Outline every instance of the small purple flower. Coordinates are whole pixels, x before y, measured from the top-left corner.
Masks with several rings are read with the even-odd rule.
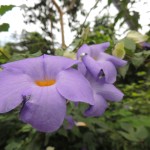
[[[139,43],[142,48],[148,50],[150,50],[150,43],[144,42],[140,42],[142,43]]]
[[[85,75],[87,71],[87,70],[96,78],[101,77],[104,73],[105,77],[105,81],[108,83],[113,83],[117,80],[116,79],[117,74],[116,67],[120,67],[125,65],[127,62],[118,58],[114,56],[112,56],[104,52],[109,46],[109,44],[107,41],[106,43],[98,44],[93,45],[89,46],[85,44],[79,48],[77,55],[77,59],[80,59],[81,56],[82,58],[83,63],[81,63],[78,65],[78,69]]]
[[[112,101],[116,101],[117,102],[121,100],[122,100],[123,97],[123,93],[112,84],[109,84],[104,81],[104,79],[95,79],[92,75],[91,76],[89,72],[86,76],[90,83],[93,89],[94,99],[94,105],[89,106],[89,108],[85,111],[84,115],[87,116],[99,116],[103,114],[108,106],[106,100]]]
[[[47,132],[51,132],[57,130],[62,124],[66,114],[66,99],[75,102],[84,102],[92,105],[94,100],[93,99],[93,95],[92,90],[90,84],[84,76],[80,72],[70,67],[78,63],[78,61],[72,60],[68,58],[57,56],[52,56],[45,55],[35,58],[30,58],[14,62],[9,63],[2,65],[3,70],[0,73],[0,96],[1,94],[0,102],[0,113],[4,113],[9,111],[15,108],[23,102],[23,106],[20,112],[20,116],[21,120],[32,125],[35,128],[40,131]]]
[[[72,116],[66,116],[65,119],[66,119],[68,124],[64,127],[69,130],[73,128],[74,127],[76,122],[75,121]]]

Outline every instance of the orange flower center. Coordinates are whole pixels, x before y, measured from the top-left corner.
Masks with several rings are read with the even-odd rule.
[[[35,82],[38,86],[50,86],[54,84],[55,84],[56,81],[54,80],[45,80],[41,81],[39,80]]]

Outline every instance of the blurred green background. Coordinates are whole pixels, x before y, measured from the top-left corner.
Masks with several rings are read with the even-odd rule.
[[[72,116],[75,121],[75,126],[69,129],[70,125],[65,119],[63,126],[57,131],[53,133],[41,133],[32,128],[31,126],[23,123],[18,119],[19,109],[0,115],[0,150],[149,150],[150,148],[150,64],[150,47],[144,47],[142,44],[150,42],[150,29],[146,34],[148,35],[142,35],[138,32],[142,27],[139,23],[140,13],[132,10],[132,7],[128,7],[136,4],[137,0],[108,0],[107,5],[98,11],[102,12],[107,9],[107,10],[113,5],[118,11],[117,15],[112,18],[111,14],[105,12],[103,16],[98,14],[94,22],[86,21],[91,12],[99,6],[97,5],[103,1],[97,0],[92,8],[92,5],[89,12],[83,9],[83,4],[82,0],[39,0],[34,6],[30,7],[24,6],[25,23],[36,23],[37,19],[41,24],[41,29],[43,30],[43,34],[36,32],[30,32],[24,31],[21,36],[19,42],[8,42],[0,47],[0,64],[1,64],[30,57],[35,57],[44,54],[59,55],[63,55],[74,58],[75,53],[80,46],[85,43],[90,44],[100,43],[108,41],[112,44],[106,52],[121,57],[128,61],[128,64],[124,67],[118,69],[118,78],[115,85],[125,94],[124,99],[118,103],[111,103],[103,116],[94,118],[85,118],[82,113],[87,106],[84,104],[80,104],[76,108],[73,103],[68,103],[68,107],[67,113]],[[65,40],[65,33],[63,30],[63,26],[64,22],[63,18],[66,14],[69,18],[68,25],[70,27],[71,31],[75,33],[75,37],[70,45],[66,45]],[[125,31],[133,30],[132,32],[123,38],[118,40],[118,35],[115,29],[115,25],[119,22],[119,28],[122,28],[125,24],[127,27]],[[4,5],[0,7],[0,17],[17,6],[11,5]],[[10,24],[4,23],[0,25],[0,35],[3,31],[7,32]],[[62,38],[62,42],[58,44],[55,34],[55,30],[59,31]],[[79,11],[85,19],[81,24],[77,19],[77,14]],[[115,45],[119,43],[124,43],[119,46]],[[37,11],[41,13],[34,13]],[[60,28],[57,27],[59,23]]]

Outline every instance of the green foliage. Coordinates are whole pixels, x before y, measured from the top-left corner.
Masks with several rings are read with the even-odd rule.
[[[72,30],[75,29],[78,22],[76,19],[77,17],[77,12],[82,8],[82,4],[80,0],[64,0],[59,0],[59,2],[55,1],[56,5],[55,5],[53,1],[50,2],[49,0],[39,0],[34,6],[26,7],[24,9],[25,11],[24,15],[26,20],[26,23],[36,23],[37,19],[41,24],[41,28],[43,32],[50,40],[52,46],[54,47],[57,42],[55,39],[55,31],[54,33],[53,29],[63,32],[61,31],[63,30],[58,27],[58,24],[60,24],[60,16],[62,15],[66,15],[68,18],[68,24]],[[86,14],[85,13],[83,9],[82,11],[82,15]],[[29,14],[25,12],[31,12]],[[49,29],[49,25],[50,27],[52,29]],[[41,12],[39,13],[36,12]],[[62,14],[59,13],[61,12]]]
[[[127,23],[131,31],[132,30],[139,30],[137,29],[141,27],[141,26],[138,21],[140,16],[139,13],[139,12],[133,10],[128,8],[129,3],[131,5],[131,9],[132,7],[136,2],[135,0],[129,1],[131,0],[108,0],[108,5],[111,6],[109,5],[114,4],[114,6],[118,9],[118,13],[116,17],[114,19],[114,24],[113,24],[115,27],[116,23],[119,23],[117,22],[121,21],[120,26],[121,28],[123,24]]]
[[[148,62],[147,60],[149,59],[150,53],[148,50],[144,50],[140,45],[141,42],[146,42],[144,41],[148,39],[148,37],[147,35],[143,35],[135,31],[130,31],[127,35],[127,36],[118,42],[122,43],[124,45],[124,49],[121,47],[117,49],[119,49],[118,52],[122,52],[122,48],[124,50],[125,56],[124,54],[126,60],[128,60],[128,65],[118,69],[119,72],[122,77],[124,78],[128,70],[130,73],[130,67],[131,69],[133,65],[137,70],[137,68],[148,65],[149,60]],[[113,52],[114,54],[114,51]],[[116,55],[117,57],[117,54]]]
[[[125,38],[121,41],[123,42],[128,54],[131,54],[135,52],[136,46],[135,42],[131,39]]]
[[[0,5],[0,16],[4,15],[7,11],[11,10],[14,6],[12,5]],[[9,27],[9,24],[7,23],[2,23],[4,24],[0,24],[0,32],[7,31],[8,31]]]
[[[125,55],[124,44],[123,42],[119,42],[121,43],[117,43],[113,51],[112,52],[113,55],[119,58],[123,59]]]
[[[135,53],[133,56],[132,60],[132,64],[136,67],[137,67],[141,66],[144,62],[150,55],[150,51],[143,51],[141,52]]]
[[[132,40],[136,43],[140,43],[148,40],[148,36],[147,35],[143,35],[140,33],[136,31],[131,31],[127,34],[127,38],[131,39]]]
[[[41,53],[45,53],[46,54],[48,49],[49,50],[51,51],[51,54],[53,54],[53,50],[50,46],[51,43],[47,40],[40,34],[36,32],[30,32],[32,33],[25,32],[22,36],[21,42],[16,45],[16,46],[20,45],[18,46],[24,47],[24,50],[29,51],[30,54],[33,54],[38,52],[41,51]]]
[[[5,47],[0,49],[0,63],[4,63],[8,61],[13,61],[22,59],[31,57],[35,57],[39,56],[43,54],[49,54],[49,52],[52,56],[54,54],[54,50],[49,46],[50,44],[48,40],[47,40],[38,33],[36,32],[30,32],[32,33],[25,32],[23,36],[22,34],[22,38],[20,42],[18,43],[8,43],[4,46]]]
[[[13,5],[1,5],[0,8],[0,14],[1,16],[5,14],[5,13],[10,10],[15,6]]]
[[[9,60],[11,56],[7,50],[2,48],[0,48],[0,63],[4,63],[8,61]]]
[[[126,75],[129,68],[129,64],[125,65],[124,67],[120,67],[118,70],[119,73],[124,79]]]
[[[0,25],[0,32],[4,31],[8,31],[9,28],[9,24],[5,23],[4,23]]]

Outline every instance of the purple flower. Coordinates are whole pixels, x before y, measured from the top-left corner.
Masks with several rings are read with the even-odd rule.
[[[72,60],[68,58],[57,56],[52,56],[45,55],[35,58],[30,58],[14,62],[9,63],[2,65],[3,71],[0,72],[0,96],[1,94],[0,103],[0,113],[4,113],[9,111],[15,108],[23,102],[23,106],[20,112],[20,116],[21,120],[32,125],[35,128],[40,131],[47,132],[51,132],[56,130],[60,127],[63,122],[64,118],[66,114],[66,99],[75,102],[84,102],[92,105],[94,100],[93,99],[93,95],[92,90],[90,84],[81,73],[70,67],[78,63],[78,61]]]
[[[109,46],[109,44],[107,41],[106,43],[98,44],[93,45],[89,46],[85,44],[79,48],[77,55],[77,59],[80,59],[81,56],[82,58],[83,63],[81,63],[78,65],[78,69],[85,75],[87,71],[88,70],[95,78],[99,78],[99,77],[103,76],[104,73],[105,77],[105,81],[108,83],[113,83],[117,80],[116,79],[117,74],[116,67],[120,67],[125,65],[127,62],[118,58],[114,56],[112,56],[104,52]]]
[[[65,118],[67,121],[67,125],[64,127],[69,130],[73,128],[74,127],[76,122],[75,121],[72,116],[66,116]]]
[[[140,42],[142,43],[139,43],[142,48],[148,50],[150,50],[150,43],[144,42]]]
[[[89,80],[91,85],[93,89],[94,99],[94,105],[89,106],[89,108],[85,111],[84,115],[87,116],[99,116],[103,114],[108,106],[106,100],[113,101],[119,102],[118,101],[122,100],[123,96],[123,93],[112,84],[105,83],[104,79],[95,79],[92,75],[91,76],[89,72],[86,76],[88,80]]]

